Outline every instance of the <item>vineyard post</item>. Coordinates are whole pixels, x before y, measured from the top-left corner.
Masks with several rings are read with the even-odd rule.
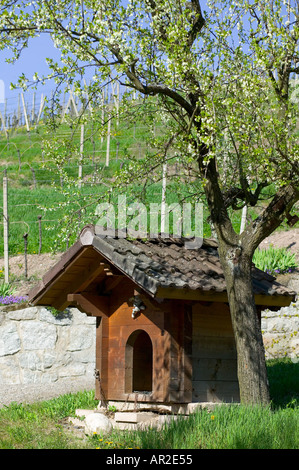
[[[0,119],[2,122],[3,129],[7,140],[8,140],[8,132],[5,124],[5,120],[3,116],[2,115],[1,110],[0,112]]]
[[[27,262],[27,253],[28,237],[28,233],[26,233],[23,235],[24,243],[24,253],[25,269],[25,277],[27,280],[28,275]]]
[[[35,119],[35,92],[33,92],[32,108],[31,113],[31,120],[32,124],[34,123]]]
[[[19,164],[19,172],[21,169],[21,160],[20,151],[17,147],[18,158]]]
[[[83,165],[84,151],[84,124],[81,124],[80,146],[79,168],[78,179],[78,184],[79,188],[81,188],[82,182],[83,168],[82,163]]]
[[[105,108],[104,110],[105,104],[105,89],[103,89],[102,92],[102,124],[104,127],[105,113]],[[103,133],[101,136],[101,145],[103,142]]]
[[[26,108],[24,97],[23,93],[21,93],[22,102],[24,111],[24,115],[26,124],[27,131],[28,133],[30,132],[30,128],[29,124],[28,119]]]
[[[36,121],[36,126],[37,126],[41,117],[43,109],[45,102],[45,98],[42,93],[41,98],[40,106],[38,114]]]
[[[164,233],[165,229],[165,225],[166,207],[166,192],[167,172],[167,162],[163,163],[162,185],[162,192],[161,211],[161,233]]]
[[[33,179],[34,189],[36,189],[37,184],[36,180],[35,169],[31,167],[31,170]]]
[[[120,86],[118,81],[117,84],[117,128],[119,125],[119,115],[120,99]]]
[[[42,216],[40,215],[38,215],[39,232],[39,249],[38,253],[39,255],[41,254],[42,246],[42,227],[41,222]]]
[[[108,118],[108,122],[107,137],[107,141],[106,158],[106,164],[107,168],[109,166],[110,152],[110,143],[111,125],[111,113],[109,113]]]
[[[4,264],[5,278],[5,282],[8,283],[9,281],[9,257],[8,234],[8,185],[7,172],[8,171],[4,170],[3,185],[3,227],[4,249]]]
[[[118,141],[117,140],[116,147],[116,161],[118,161],[119,151],[120,142]]]

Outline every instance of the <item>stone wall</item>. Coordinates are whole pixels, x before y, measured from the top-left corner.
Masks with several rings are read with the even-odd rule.
[[[3,306],[0,310],[0,385],[13,384],[53,383],[60,379],[73,378],[86,378],[93,377],[95,365],[95,349],[96,319],[88,316],[73,307],[58,316],[54,316],[50,311],[43,307],[32,307],[15,310]]]
[[[20,309],[16,307],[0,307],[0,385],[27,384],[43,384],[56,382],[60,379],[93,378],[95,365],[95,349],[96,321],[95,317],[89,317],[75,308],[68,309],[65,313],[55,316],[44,307],[32,307]],[[265,310],[262,314],[262,329],[267,359],[288,356],[295,361],[299,361],[299,302],[276,312]]]
[[[295,362],[299,362],[299,300],[297,303],[293,303],[288,307],[282,307],[278,312],[266,310],[262,313],[262,321],[261,326],[266,354],[267,359],[283,357],[290,357]]]

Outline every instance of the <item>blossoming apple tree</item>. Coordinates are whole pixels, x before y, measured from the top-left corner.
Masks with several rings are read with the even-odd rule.
[[[155,101],[151,113],[164,117],[165,129],[162,139],[165,149],[171,147],[174,154],[192,163],[204,194],[219,245],[219,254],[225,276],[238,357],[238,376],[242,403],[269,403],[269,394],[262,335],[256,309],[251,281],[252,255],[263,239],[269,235],[286,219],[291,224],[297,220],[292,210],[299,197],[298,133],[297,129],[298,103],[294,100],[296,77],[299,71],[299,9],[297,0],[238,0],[234,2],[211,0],[204,2],[197,0],[50,0],[36,1],[0,0],[0,48],[12,48],[16,61],[31,37],[47,33],[61,53],[61,62],[49,61],[53,76],[58,80],[74,81],[77,91],[84,85],[74,77],[90,66],[95,69],[94,79],[88,91],[90,96],[96,97],[104,80],[111,79]],[[262,199],[262,208],[241,234],[234,229],[231,218],[231,209],[237,210],[245,206],[256,207]],[[156,164],[154,155],[147,159],[146,173]],[[136,173],[143,168],[137,165],[129,170]]]

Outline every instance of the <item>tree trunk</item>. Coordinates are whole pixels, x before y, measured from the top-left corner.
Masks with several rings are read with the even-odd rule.
[[[268,404],[270,400],[264,347],[260,322],[256,308],[252,285],[251,274],[251,256],[239,246],[235,246],[229,245],[222,240],[218,240],[220,260],[223,268],[225,277],[232,322],[237,352],[238,377],[240,392],[240,399],[242,404]]]

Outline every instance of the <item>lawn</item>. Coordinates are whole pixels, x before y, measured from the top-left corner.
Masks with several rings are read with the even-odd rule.
[[[154,429],[143,431],[113,431],[108,435],[78,436],[63,425],[66,417],[73,416],[77,408],[92,409],[96,406],[93,391],[80,392],[66,395],[48,401],[31,404],[13,404],[0,410],[0,449],[299,449],[299,364],[287,359],[267,361],[272,402],[270,407],[229,405],[219,406],[212,411],[202,410],[193,414],[187,419],[179,419],[166,426],[159,432]]]
[[[130,161],[144,169],[147,164],[147,152],[155,152],[150,143],[149,123],[145,115],[141,123],[133,116],[129,121],[113,122],[111,129],[110,154],[109,166],[106,168],[107,135],[106,130],[101,137],[101,129],[94,133],[93,123],[86,124],[84,138],[83,180],[82,187],[78,190],[78,168],[80,141],[80,129],[75,130],[65,124],[51,132],[43,123],[27,132],[24,127],[10,132],[9,142],[3,133],[0,137],[0,161],[2,168],[7,170],[8,184],[9,248],[10,256],[24,252],[24,234],[28,233],[27,252],[33,254],[40,250],[40,224],[42,237],[42,252],[47,253],[54,249],[62,251],[76,240],[77,234],[85,223],[93,223],[95,219],[95,209],[99,200],[115,201],[119,193],[126,194],[128,203],[143,201],[147,206],[151,203],[161,204],[162,194],[162,181],[153,182],[145,187],[146,172],[143,180],[134,181],[130,171]],[[169,172],[173,174],[180,173],[172,182],[167,180],[166,204],[189,202],[188,196],[202,193],[201,182],[182,176],[186,172],[186,168],[180,168],[179,160],[174,159],[169,165]],[[112,185],[114,172],[122,168],[126,170],[124,180],[127,184],[121,188]],[[49,159],[46,149],[46,141],[56,144],[58,151],[58,160]],[[209,237],[211,233],[205,201],[200,199],[204,206],[204,236]],[[237,211],[232,216],[234,228],[239,231],[242,211]],[[0,232],[0,256],[3,256],[3,231],[1,223]],[[156,168],[155,179],[162,177],[161,169]],[[254,219],[257,215],[251,207],[248,215]],[[66,214],[72,215],[72,226],[66,218]],[[0,206],[3,207],[3,195],[0,189]],[[59,164],[64,171],[62,177],[58,170]],[[157,123],[157,135],[162,132]],[[38,216],[43,216],[40,223]],[[170,227],[175,232],[177,227]]]

